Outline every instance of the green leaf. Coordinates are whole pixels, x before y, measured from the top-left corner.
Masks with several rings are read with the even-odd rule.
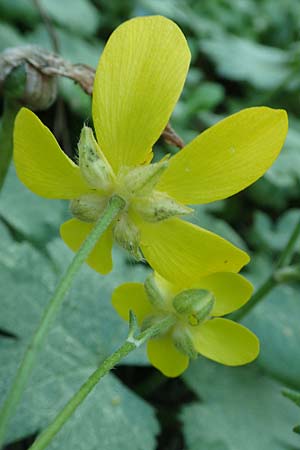
[[[293,189],[299,189],[300,175],[299,166],[300,168],[300,155],[299,151],[300,131],[300,125],[298,120],[292,120],[289,129],[288,135],[284,147],[276,161],[266,174],[266,178],[274,185],[280,188]]]
[[[218,73],[222,76],[232,80],[248,82],[257,88],[269,90],[278,87],[289,76],[291,69],[289,68],[292,58],[289,53],[278,48],[268,47],[246,39],[227,34],[223,36],[205,39],[200,42],[200,47],[206,54],[216,65]]]
[[[158,431],[158,425],[151,407],[123,385],[114,375],[108,374],[97,386],[47,448],[54,450],[60,449],[69,450],[98,450],[101,442],[101,450],[155,450],[155,436]],[[35,371],[29,386],[13,420],[9,431],[8,442],[30,435],[45,427],[79,388],[95,368],[95,363],[90,363],[86,359],[80,360],[65,351],[60,351],[61,345],[60,341],[60,347],[47,349],[42,358],[39,366]],[[7,364],[0,368],[0,376],[3,381],[12,376],[17,364],[11,360],[20,358],[20,352],[10,346],[10,358],[4,358],[1,351],[1,361],[6,360]],[[65,347],[79,346],[77,342],[69,340],[64,343]],[[1,394],[6,387],[1,385]]]
[[[297,190],[295,189],[285,188],[275,185],[265,176],[264,176],[251,186],[247,189],[246,194],[251,200],[253,202],[260,207],[270,208],[276,211],[280,211],[287,208],[288,202],[290,198],[297,196]]]
[[[14,167],[11,166],[1,193],[0,202],[0,216],[16,231],[29,240],[39,245],[46,243],[54,237],[58,236],[60,224],[67,218],[67,211],[68,209],[67,202],[56,200],[52,200],[44,199],[30,192],[19,180],[16,175]]]
[[[261,349],[258,361],[259,365],[274,376],[293,386],[300,388],[300,356],[299,347],[300,325],[299,319],[300,315],[300,294],[299,285],[285,285],[279,286],[272,290],[270,294],[264,298],[264,300],[253,309],[247,318],[242,322],[256,333],[260,340],[261,344]]]
[[[89,0],[71,0],[41,0],[41,5],[53,20],[53,21],[61,26],[65,29],[68,29],[78,35],[89,36],[94,34],[97,30],[100,19],[100,13]]]
[[[252,244],[257,250],[270,252],[271,251],[280,252],[284,249],[293,230],[300,219],[300,209],[290,209],[279,217],[275,224],[272,221],[269,215],[260,211],[254,212],[254,222],[249,237]],[[295,244],[295,253],[299,253],[300,249],[300,237]]]
[[[6,48],[21,45],[23,41],[21,35],[14,28],[7,24],[3,23],[0,22],[0,50],[1,52],[5,50]]]
[[[292,401],[298,406],[300,407],[300,393],[298,392],[293,391],[285,389],[282,393],[283,393],[284,396],[288,398]]]
[[[187,450],[284,450],[296,450],[299,446],[299,438],[292,433],[292,426],[297,419],[298,411],[296,406],[289,402],[281,394],[281,389],[280,385],[263,374],[254,366],[247,366],[240,368],[231,368],[219,365],[202,359],[195,362],[183,377],[193,391],[201,398],[202,402],[197,402],[184,408],[181,417],[184,427],[184,434],[187,444]]]
[[[39,15],[37,10],[32,0],[13,0],[15,1],[7,0],[0,0],[0,16],[3,20],[5,19],[11,21],[16,21],[16,22],[20,21],[27,24],[31,26],[36,23],[39,19]]]
[[[123,342],[127,334],[127,324],[118,317],[110,303],[112,290],[123,281],[141,281],[146,277],[147,269],[142,265],[134,265],[128,262],[124,253],[116,249],[114,256],[115,268],[111,275],[102,277],[87,266],[82,268],[54,324],[24,397],[12,422],[8,436],[10,442],[36,432],[46,426],[49,422],[94,369]],[[71,260],[72,254],[60,240],[54,240],[48,246],[48,252],[52,259],[51,262],[26,242],[15,242],[7,235],[0,243],[0,285],[5,287],[5,294],[2,298],[0,308],[0,328],[18,337],[17,342],[7,339],[0,339],[0,358],[1,362],[0,375],[0,403],[8,389],[10,381],[30,336],[34,331],[57,281]],[[142,450],[154,449],[157,425],[152,408],[122,385],[113,375],[109,375],[99,385],[74,416],[66,428],[62,430],[49,448],[79,449],[98,449],[101,441],[101,450],[124,448]],[[146,360],[144,349],[140,349],[127,358],[127,364],[144,364]]]

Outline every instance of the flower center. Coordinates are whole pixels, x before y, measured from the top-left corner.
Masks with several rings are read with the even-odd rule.
[[[134,218],[137,214],[144,220],[150,222],[157,222],[174,216],[192,213],[192,209],[177,202],[167,194],[156,190],[155,188],[161,176],[168,166],[168,157],[157,163],[130,168],[122,167],[116,176],[113,171],[108,161],[98,145],[91,128],[84,126],[81,133],[78,145],[79,157],[79,166],[82,176],[91,189],[91,193],[71,201],[70,208],[73,215],[81,221],[90,222],[96,222],[103,212],[110,197],[116,193],[126,201],[126,207],[119,215],[113,226],[114,239],[124,248],[130,252],[139,261],[142,257],[139,247],[140,237],[139,230],[135,223]]]

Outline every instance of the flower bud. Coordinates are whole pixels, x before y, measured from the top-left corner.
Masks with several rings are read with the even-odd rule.
[[[122,214],[117,220],[114,227],[113,232],[114,237],[117,243],[131,254],[137,261],[142,261],[143,257],[139,247],[140,239],[140,235],[139,230],[134,223],[130,220],[126,214]]]
[[[35,68],[28,64],[26,64],[27,80],[26,86],[23,98],[23,104],[29,107],[34,110],[43,110],[47,109],[52,105],[55,100],[57,96],[57,81],[56,77],[46,75],[42,73]]]
[[[157,163],[137,167],[129,171],[127,175],[124,178],[124,184],[126,187],[128,192],[133,195],[137,193],[140,195],[150,193],[158,182],[162,174],[166,169],[168,165],[168,161],[165,159]]]
[[[209,291],[201,289],[189,289],[182,292],[175,296],[173,300],[173,307],[179,314],[183,314],[188,316],[190,325],[196,326],[210,317],[211,312],[214,306],[215,300],[213,293]]]
[[[89,185],[93,188],[108,192],[112,187],[114,176],[112,169],[110,165],[95,139],[92,129],[86,126],[85,125],[82,129],[78,145],[79,155],[79,166],[83,176]]]
[[[104,210],[107,203],[107,197],[101,197],[96,194],[88,194],[81,197],[77,199],[71,200],[70,205],[70,209],[73,216],[82,221],[92,223],[97,221]]]
[[[10,98],[18,101],[22,105],[26,106],[34,110],[43,110],[49,108],[55,100],[57,95],[57,82],[56,77],[46,75],[30,64],[24,62],[24,63],[12,68],[8,69],[8,72],[3,82],[3,87],[5,95]]]
[[[145,279],[144,286],[148,299],[153,306],[158,309],[163,309],[165,305],[165,301],[155,281],[155,277],[153,272]]]
[[[162,192],[155,191],[148,196],[142,197],[138,197],[134,199],[133,206],[138,213],[143,217],[143,219],[149,222],[157,222],[174,216],[190,214],[193,210],[186,206],[176,202],[173,198]]]
[[[186,329],[182,327],[176,327],[172,335],[173,341],[178,350],[187,355],[189,358],[194,359],[197,357],[198,353],[195,348],[193,342],[187,329]]]

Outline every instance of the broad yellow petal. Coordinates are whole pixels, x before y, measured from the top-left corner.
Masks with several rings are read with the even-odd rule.
[[[139,220],[139,226],[141,234],[141,241],[140,245],[143,253],[152,268],[168,280],[179,286],[185,287],[190,283],[197,281],[201,277],[217,272],[238,272],[243,266],[249,262],[249,257],[247,254],[219,236],[185,221],[176,218],[172,218],[160,222],[150,223]]]
[[[169,166],[163,175],[156,189],[166,192],[182,203],[193,204],[206,203],[226,198],[242,190],[254,182],[263,175],[276,159],[284,143],[288,128],[287,112],[264,107],[255,107],[243,110],[229,117],[210,128],[201,134],[170,160]]]
[[[100,238],[86,261],[94,270],[104,275],[108,273],[112,270],[112,257],[111,253],[113,240],[111,227],[109,227]],[[94,224],[82,222],[76,219],[70,219],[70,220],[62,224],[60,230],[61,237],[68,246],[75,252],[79,249],[81,245],[94,226]]]
[[[98,142],[116,173],[121,166],[132,166],[148,160],[149,150],[158,138],[167,124],[168,120],[181,92],[188,69],[190,58],[190,54],[185,37],[175,23],[163,17],[157,16],[135,18],[126,22],[117,28],[110,37],[101,56],[96,75],[93,96],[93,118]]]
[[[129,311],[132,310],[135,314],[139,325],[141,325],[145,317],[153,313],[153,309],[147,297],[143,284],[139,283],[127,283],[120,286],[115,289],[112,295],[112,304],[118,313],[123,319],[128,321],[129,317]]]
[[[22,108],[16,117],[14,131],[14,160],[18,176],[28,189],[41,196],[48,198],[53,198],[72,199],[89,192],[89,189],[82,177],[79,168],[61,149],[54,136],[51,132],[39,119],[33,112],[26,108]]]
[[[212,313],[213,316],[221,316],[232,312],[238,309],[246,303],[251,297],[253,290],[253,286],[249,281],[239,274],[227,272],[215,273],[199,280],[193,287],[198,287],[202,289],[206,289],[213,292],[216,301]]]
[[[190,330],[195,348],[198,352],[208,358],[225,365],[234,366],[246,364],[252,361],[258,356],[259,350],[259,340],[252,332],[245,327],[235,322],[225,319],[217,318],[208,321],[201,325],[196,327],[190,327]]]
[[[147,344],[147,354],[150,361],[152,365],[162,372],[165,376],[170,377],[176,377],[180,375],[187,369],[189,362],[189,358],[184,354],[177,349],[174,344],[170,332],[167,335],[157,338],[149,340]]]

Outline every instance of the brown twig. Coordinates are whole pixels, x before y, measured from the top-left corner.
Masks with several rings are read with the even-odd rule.
[[[68,124],[66,110],[63,98],[59,96],[56,103],[56,110],[54,118],[54,133],[56,137],[62,141],[63,146],[64,150],[69,156],[72,154],[72,150]],[[47,32],[52,45],[52,49],[57,55],[60,54],[60,49],[59,38],[56,31],[51,19],[39,0],[32,0],[39,14]]]
[[[46,51],[35,46],[25,46],[6,49],[0,56],[0,91],[5,79],[12,69],[22,64],[26,63],[42,74],[52,77],[60,76],[68,78],[79,84],[80,86],[88,95],[92,95],[95,73],[95,69],[85,64],[73,64],[65,60],[61,57],[54,53]],[[177,134],[169,122],[162,134],[162,136],[166,142],[180,148],[184,146],[182,139]]]

